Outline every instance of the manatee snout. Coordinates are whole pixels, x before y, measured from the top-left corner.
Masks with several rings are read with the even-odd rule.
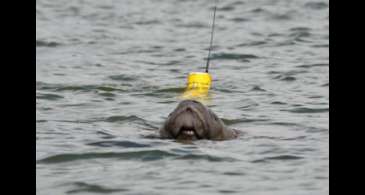
[[[231,139],[237,137],[237,133],[236,131],[225,126],[222,120],[218,118],[216,114],[214,113],[208,108],[199,102],[194,100],[185,100],[180,102],[178,106],[170,114],[160,130],[160,134],[162,138],[168,138],[182,140],[192,140],[203,139],[220,140]]]

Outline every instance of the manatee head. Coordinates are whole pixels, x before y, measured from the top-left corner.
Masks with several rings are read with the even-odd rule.
[[[164,138],[169,138],[181,140],[187,140],[208,139],[217,140],[228,139],[236,137],[236,133],[232,130],[227,128],[221,119],[219,119],[215,113],[201,103],[197,101],[193,100],[185,100],[179,103],[179,104],[168,117],[164,124],[160,130],[160,135]]]

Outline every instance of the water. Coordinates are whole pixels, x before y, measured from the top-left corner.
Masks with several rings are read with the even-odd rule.
[[[208,48],[210,28],[213,11],[213,1],[203,0],[138,0],[101,1],[93,0],[65,1],[37,0],[36,11],[36,38],[37,42],[36,71],[36,182],[37,194],[261,194],[295,195],[300,194],[328,194],[329,91],[329,46],[328,1],[302,0],[221,0],[218,7],[212,65],[210,71],[213,78],[210,101],[206,104],[230,126],[240,130],[245,133],[238,139],[227,141],[197,141],[192,144],[184,144],[152,137],[179,101],[178,97],[183,91],[188,73],[194,71],[203,71]]]

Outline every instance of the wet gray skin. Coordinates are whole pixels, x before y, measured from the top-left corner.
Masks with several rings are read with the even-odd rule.
[[[238,135],[238,131],[228,128],[220,118],[208,108],[201,103],[197,101],[193,100],[185,100],[181,102],[173,112],[169,114],[169,116],[160,130],[160,134],[162,138],[168,138],[180,140],[194,140],[201,139],[220,140],[224,140],[236,138]]]

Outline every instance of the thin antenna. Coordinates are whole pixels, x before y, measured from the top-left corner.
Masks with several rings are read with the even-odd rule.
[[[211,34],[210,44],[208,54],[206,67],[206,71],[208,74],[209,66],[210,58],[212,46],[213,40],[214,30],[215,24],[215,20],[217,5],[218,0],[215,0],[215,4],[214,11],[213,20]]]

